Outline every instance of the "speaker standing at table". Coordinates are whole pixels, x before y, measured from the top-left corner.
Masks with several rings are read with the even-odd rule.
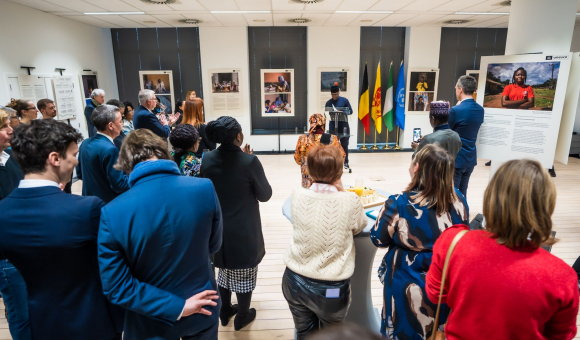
[[[340,90],[338,86],[335,85],[331,87],[331,92],[332,98],[326,102],[325,107],[348,108],[348,113],[346,109],[344,112],[345,115],[351,115],[353,111],[350,103],[347,98],[340,97]],[[340,142],[345,153],[344,167],[348,169],[348,154],[349,136],[340,138]],[[350,134],[350,129],[348,121],[344,121],[338,122],[338,129],[336,133],[337,135],[344,134]],[[331,131],[335,130],[335,122],[331,121],[329,125],[329,130]]]

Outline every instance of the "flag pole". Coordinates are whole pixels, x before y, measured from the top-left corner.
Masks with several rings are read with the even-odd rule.
[[[376,135],[377,137],[376,128],[375,130],[375,137],[374,146],[373,146],[369,149],[373,150],[377,150],[380,149],[376,144],[376,139],[377,139]]]
[[[386,139],[386,143],[384,147],[381,149],[385,150],[388,149],[392,149],[388,144],[388,139],[389,131],[387,127],[386,136],[387,136]]]
[[[403,149],[399,146],[399,135],[400,129],[401,128],[397,127],[397,138],[396,145],[397,146],[393,147],[393,150],[399,150]]]
[[[362,150],[367,150],[370,148],[366,147],[365,142],[366,132],[364,131],[364,127],[363,129],[363,146],[359,149]]]

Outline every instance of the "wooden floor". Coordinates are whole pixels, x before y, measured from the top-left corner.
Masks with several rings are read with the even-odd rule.
[[[266,255],[259,267],[257,287],[253,294],[252,307],[257,308],[257,320],[241,331],[235,332],[232,323],[227,327],[220,327],[219,339],[293,339],[294,327],[291,315],[280,288],[282,275],[284,270],[283,256],[292,234],[292,226],[282,214],[282,204],[295,187],[300,186],[300,172],[291,155],[259,156],[273,189],[273,195],[270,201],[260,205],[263,229],[266,246]],[[580,254],[580,229],[576,224],[578,220],[578,207],[580,203],[580,159],[571,158],[567,166],[560,163],[555,164],[557,176],[554,180],[558,190],[558,197],[556,209],[553,219],[557,236],[560,240],[553,248],[552,253],[571,265]],[[384,190],[391,193],[400,193],[410,181],[408,171],[411,153],[381,153],[379,154],[350,154],[350,163],[353,170],[352,174],[344,173],[343,178],[344,185],[353,185],[356,178],[363,178],[365,186]],[[480,160],[471,178],[467,199],[472,217],[482,211],[482,203],[483,193],[488,182],[490,168],[484,166],[484,160]],[[373,302],[377,308],[381,308],[382,286],[377,278],[372,285]],[[0,313],[0,340],[11,339],[3,310]],[[374,273],[385,252],[379,249],[374,261]],[[81,186],[79,181],[73,185],[73,192],[79,194]],[[383,181],[373,181],[369,178],[383,177]]]

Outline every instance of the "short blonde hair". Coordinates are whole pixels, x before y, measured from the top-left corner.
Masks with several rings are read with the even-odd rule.
[[[530,244],[537,248],[543,244],[552,244],[556,242],[551,236],[552,226],[551,217],[554,211],[556,202],[556,188],[548,174],[538,161],[523,159],[509,161],[502,165],[493,177],[484,194],[483,211],[487,231],[491,232],[500,244],[511,248],[524,246]]]
[[[3,124],[6,119],[10,119],[11,115],[7,110],[1,109],[0,110],[0,126],[3,125]]]

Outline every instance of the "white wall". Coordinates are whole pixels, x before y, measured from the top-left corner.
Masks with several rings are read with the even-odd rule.
[[[360,27],[341,27],[311,26],[307,28],[308,74],[307,73],[308,84],[308,116],[314,113],[319,113],[318,100],[318,92],[320,88],[318,72],[320,68],[338,67],[349,69],[347,89],[349,96],[347,97],[353,109],[353,113],[349,118],[349,124],[351,132],[351,136],[349,142],[349,149],[357,149],[358,106],[360,51]],[[308,126],[306,121],[304,126]],[[331,99],[329,94],[328,99]]]
[[[439,56],[441,40],[441,27],[407,27],[406,32],[405,57],[405,70],[406,72],[405,81],[408,81],[409,70],[422,68],[425,69],[439,69]],[[425,135],[432,132],[432,128],[429,122],[429,112],[421,114],[406,114],[405,123],[405,129],[400,137],[399,145],[404,148],[411,148],[412,136],[414,128],[421,128],[422,134]]]
[[[54,68],[66,68],[65,75],[78,75],[84,69],[89,69],[98,72],[99,86],[105,90],[107,99],[118,98],[118,92],[110,29],[102,29],[39,11],[4,0],[0,0],[0,32],[2,32],[2,51],[0,55],[0,105],[5,105],[10,101],[6,80],[6,73],[27,74],[26,70],[19,67],[24,66],[33,66],[32,74],[51,74],[58,75]],[[78,120],[71,120],[71,124],[75,127],[86,133],[86,125],[83,114]]]

